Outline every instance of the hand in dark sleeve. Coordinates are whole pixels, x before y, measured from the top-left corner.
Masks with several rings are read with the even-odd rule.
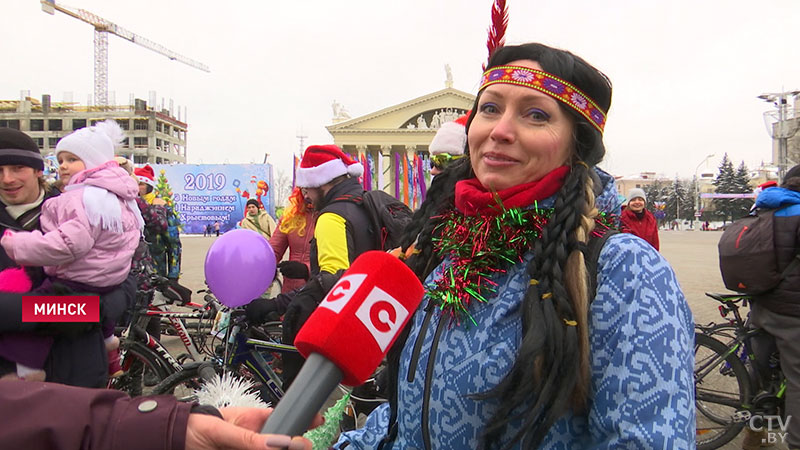
[[[279,317],[284,314],[292,299],[292,295],[280,294],[274,298],[259,298],[252,301],[245,306],[245,313],[248,323],[253,325],[260,324],[275,318],[275,314]]]
[[[304,263],[296,261],[283,261],[277,265],[278,269],[282,275],[286,278],[294,279],[298,279],[309,280],[309,269]]]
[[[303,325],[314,311],[321,299],[301,289],[289,305],[283,319],[283,342],[287,344],[293,343],[295,337]]]
[[[191,404],[179,402],[172,397],[161,396],[150,399],[146,397],[131,398],[119,391],[104,389],[86,389],[57,384],[25,381],[2,381],[0,385],[0,416],[5,421],[0,429],[0,440],[3,448],[34,450],[58,448],[80,448],[90,441],[92,449],[103,450],[108,449],[121,450],[148,449],[161,450],[185,448],[187,423],[189,419]]]

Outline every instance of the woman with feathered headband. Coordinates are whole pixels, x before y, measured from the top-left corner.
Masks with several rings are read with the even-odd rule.
[[[619,206],[613,181],[595,167],[604,157],[603,133],[612,93],[609,78],[576,55],[540,44],[501,47],[491,54],[467,128],[466,154],[434,178],[427,197],[408,228],[407,263],[426,285],[426,297],[389,355],[389,403],[374,410],[363,429],[343,434],[336,448],[431,449],[694,448],[695,435],[693,387],[693,318],[671,266],[648,244],[635,236],[611,232]]]

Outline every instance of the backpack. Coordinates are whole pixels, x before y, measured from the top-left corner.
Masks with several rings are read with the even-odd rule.
[[[385,251],[394,249],[401,246],[401,242],[405,229],[410,222],[413,214],[409,207],[394,197],[381,190],[365,191],[361,196],[346,195],[336,199],[354,202],[363,207],[367,214],[371,227],[375,232],[375,240],[373,244],[374,249]]]
[[[778,270],[774,245],[774,217],[776,210],[756,210],[754,214],[737,220],[728,226],[723,233],[718,244],[720,270],[726,288],[733,291],[751,295],[764,293],[776,287],[783,279],[786,273],[794,269],[798,262],[797,258],[782,271]]]

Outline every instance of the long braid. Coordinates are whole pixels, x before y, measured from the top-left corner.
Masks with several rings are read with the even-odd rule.
[[[534,257],[527,269],[532,281],[522,302],[522,318],[523,334],[518,356],[508,376],[491,391],[478,397],[499,397],[499,408],[487,425],[485,439],[489,446],[511,447],[516,442],[524,439],[526,447],[535,447],[541,442],[551,426],[568,408],[585,405],[585,395],[580,393],[581,404],[573,403],[577,393],[588,391],[588,347],[588,339],[583,337],[576,323],[586,325],[588,300],[585,293],[577,304],[573,301],[569,286],[576,280],[565,280],[570,253],[580,252],[579,238],[586,234],[587,182],[590,178],[587,167],[581,163],[573,167],[555,201],[554,212],[534,246]],[[521,428],[512,439],[504,444],[500,441],[508,424],[517,420],[522,420]],[[575,358],[576,353],[582,355],[580,359]],[[580,373],[586,367],[586,375]]]
[[[434,254],[433,241],[433,231],[438,223],[436,217],[454,204],[455,190],[455,184],[460,180],[468,178],[472,174],[468,156],[451,163],[441,174],[435,176],[427,193],[425,201],[415,213],[403,236],[403,252],[413,244],[418,252],[406,260],[406,264],[413,270],[422,283],[427,276],[441,261],[441,257]],[[387,365],[388,373],[386,389],[390,397],[395,396],[402,350],[406,342],[410,328],[407,324],[387,354]],[[390,398],[390,401],[398,401]],[[408,324],[413,322],[409,319]]]
[[[403,236],[403,250],[407,249],[411,244],[415,244],[417,254],[408,259],[407,264],[414,271],[421,281],[425,279],[430,271],[437,266],[442,259],[433,254],[433,231],[438,224],[436,217],[454,204],[455,192],[455,185],[458,181],[468,178],[471,173],[469,158],[465,157],[459,159],[448,165],[444,171],[434,177],[430,187],[427,192],[425,201],[415,213]]]
[[[590,374],[589,341],[588,319],[590,302],[589,293],[589,277],[596,275],[588,273],[583,251],[574,248],[568,257],[565,274],[565,279],[570,299],[577,318],[577,324],[579,344],[579,363],[578,378],[573,392],[571,404],[576,411],[585,411],[589,394]],[[591,176],[586,176],[584,202],[579,224],[574,233],[574,241],[580,244],[587,244],[595,225],[595,220],[598,214],[598,210],[595,204],[594,183]]]

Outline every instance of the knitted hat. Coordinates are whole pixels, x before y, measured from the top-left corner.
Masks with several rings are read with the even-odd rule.
[[[28,135],[21,131],[9,128],[0,128],[0,165],[20,165],[34,168],[36,170],[44,170],[44,159],[41,154],[37,144]]]
[[[429,146],[429,153],[433,155],[445,153],[455,156],[463,155],[467,139],[465,126],[471,111],[452,122],[447,122],[441,125],[434,137]]]
[[[301,187],[312,188],[319,187],[328,183],[339,176],[346,175],[357,178],[363,174],[363,166],[346,154],[337,145],[316,145],[307,147],[296,173],[296,186]]]
[[[124,140],[125,136],[118,123],[113,120],[107,120],[87,128],[82,128],[62,138],[56,146],[56,157],[61,152],[66,151],[72,153],[82,160],[86,169],[91,169],[99,166],[113,159],[116,147]]]
[[[629,193],[627,199],[628,204],[631,200],[632,200],[636,198],[641,198],[646,202],[647,200],[646,195],[643,189],[638,188],[634,188],[629,191]]]
[[[252,204],[256,206],[258,209],[260,206],[260,204],[258,200],[254,199],[250,198],[252,199],[248,199],[246,203],[245,208]]]
[[[148,185],[154,187],[156,186],[154,179],[154,172],[151,166],[145,165],[144,167],[136,168],[134,170],[134,174],[138,182],[147,184]]]

